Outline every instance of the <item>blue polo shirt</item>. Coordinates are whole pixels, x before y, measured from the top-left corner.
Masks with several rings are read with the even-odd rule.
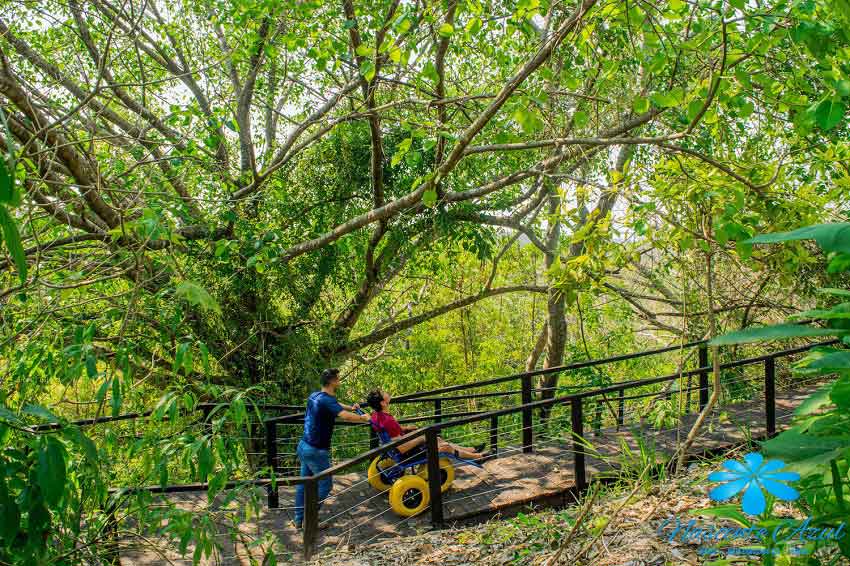
[[[329,451],[336,417],[343,409],[335,397],[322,391],[318,391],[311,394],[308,398],[305,413],[303,440],[313,448]]]

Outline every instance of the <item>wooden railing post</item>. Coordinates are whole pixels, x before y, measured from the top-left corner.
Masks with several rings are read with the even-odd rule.
[[[311,477],[304,483],[304,492],[305,496],[304,505],[303,530],[303,547],[305,560],[309,560],[312,556],[314,551],[317,535],[319,528],[318,513],[319,507],[318,482],[315,477]]]
[[[583,398],[576,398],[571,401],[571,432],[573,436],[574,466],[574,471],[575,485],[580,492],[587,488],[585,454],[585,446],[583,432]]]
[[[431,428],[426,431],[427,466],[432,525],[436,528],[442,528],[444,521],[441,482],[440,460],[438,448],[438,430]]]
[[[379,445],[379,440],[377,434],[374,429],[370,425],[369,429],[370,443],[369,441],[370,450],[377,448]]]
[[[767,357],[764,362],[764,373],[765,381],[764,385],[765,401],[766,431],[766,436],[771,439],[776,433],[776,405],[775,382],[775,357]]]
[[[594,417],[594,436],[599,436],[602,432],[601,430],[603,411],[602,399],[597,399],[595,404]]]
[[[702,411],[708,402],[709,396],[708,371],[702,371],[699,375],[699,411]],[[699,345],[698,358],[699,367],[702,368],[708,367],[709,363],[708,354],[708,346],[704,343]]]
[[[618,419],[617,428],[623,427],[625,423],[625,389],[620,389],[619,394]]]
[[[442,422],[442,399],[434,399],[434,422],[438,423]]]
[[[525,406],[522,410],[522,441],[523,453],[530,453],[533,451],[532,408]],[[523,405],[531,404],[532,400],[532,377],[525,374],[522,378],[521,400]]]
[[[492,454],[498,454],[498,415],[490,416],[490,449]]]
[[[273,421],[265,421],[266,432],[266,462],[269,469],[269,477],[271,481],[268,486],[267,493],[268,504],[269,508],[279,508],[279,499],[277,487],[275,480],[276,475],[278,455],[277,454],[277,423]]]

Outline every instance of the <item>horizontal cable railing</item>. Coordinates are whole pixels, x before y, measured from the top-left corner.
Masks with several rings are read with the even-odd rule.
[[[680,350],[688,349],[705,344],[707,340],[701,340],[682,344],[674,345],[651,350],[636,352],[598,359],[572,363],[560,366],[518,373],[493,379],[466,384],[462,384],[408,394],[393,398],[395,403],[412,401],[420,398],[442,393],[447,393],[519,380],[526,378],[565,372],[623,361]]]
[[[426,459],[421,475],[427,478],[430,502],[426,509],[434,525],[441,525],[445,519],[444,497],[437,479],[440,475],[438,446],[441,434],[452,433],[455,440],[485,439],[495,454],[532,453],[536,448],[559,446],[572,456],[572,476],[574,488],[581,492],[589,482],[587,458],[596,458],[587,446],[588,431],[617,430],[633,425],[643,425],[644,413],[634,420],[626,408],[636,403],[643,409],[672,400],[665,408],[678,419],[695,408],[701,410],[709,400],[711,366],[706,340],[660,348],[412,393],[393,398],[393,402],[406,405],[418,403],[433,404],[433,411],[400,416],[400,424],[429,423],[380,447],[368,424],[341,422],[337,424],[352,432],[339,447],[360,453],[312,476],[299,476],[294,450],[286,448],[288,442],[298,442],[294,429],[278,430],[281,425],[297,425],[303,422],[302,405],[250,405],[249,412],[256,408],[263,418],[243,425],[247,431],[234,430],[234,437],[253,444],[245,454],[260,464],[262,476],[226,482],[225,490],[247,485],[265,489],[269,508],[281,508],[278,487],[302,485],[304,490],[303,550],[308,557],[314,551],[319,525],[318,482],[333,475],[361,469],[363,465],[412,440],[424,437]],[[607,385],[581,384],[535,388],[533,378],[694,348],[698,354],[697,367],[655,377],[628,380]],[[721,372],[764,364],[762,377],[733,376],[720,385],[733,395],[754,391],[757,384],[762,393],[765,436],[773,436],[777,429],[776,382],[776,360],[802,353],[814,347],[835,344],[836,339],[718,364]],[[188,483],[180,485],[147,486],[112,489],[114,505],[123,497],[140,492],[163,494],[208,491],[208,483]],[[151,417],[153,410],[129,414],[39,425],[32,430],[51,431],[67,425],[88,426]],[[479,410],[478,399],[494,399],[497,406],[508,397],[518,397],[511,406]],[[199,422],[206,424],[222,404],[202,403],[196,409],[204,415]],[[505,391],[461,392],[517,381],[522,385]],[[357,530],[364,521],[358,520],[348,531]],[[656,388],[677,381],[676,387]],[[563,426],[563,430],[552,430],[553,423]],[[370,434],[360,437],[359,430],[368,430]],[[374,505],[374,495],[364,505]],[[547,424],[546,413],[554,415]],[[471,425],[485,423],[481,429]],[[535,399],[541,393],[549,397]]]
[[[562,416],[570,422],[567,438],[572,439],[573,483],[576,490],[581,491],[588,485],[586,426],[595,418],[601,421],[605,412],[601,407],[607,404],[619,428],[625,424],[625,402],[653,397],[661,399],[688,394],[689,404],[691,392],[698,392],[697,406],[701,411],[708,401],[710,389],[708,377],[713,368],[708,359],[704,340],[685,346],[700,346],[699,367],[656,377],[630,380],[544,399],[533,400],[531,396],[530,376],[599,364],[588,362],[500,378],[403,396],[402,400],[431,400],[435,393],[451,392],[518,379],[523,379],[522,404],[493,410],[438,414],[409,419],[408,423],[429,420],[434,422],[332,466],[313,476],[298,479],[304,484],[305,496],[303,544],[305,555],[310,556],[314,550],[318,529],[318,482],[373,460],[410,441],[424,436],[427,456],[426,464],[430,499],[429,509],[432,523],[439,527],[444,521],[444,504],[439,479],[438,437],[443,431],[481,422],[487,422],[491,448],[498,452],[499,420],[508,417],[520,417],[520,445],[513,450],[529,453],[535,449],[534,413],[569,406],[569,415]],[[762,380],[764,428],[768,437],[776,434],[776,360],[796,355],[815,347],[836,344],[836,339],[718,364],[721,371],[763,364],[764,370]],[[683,388],[625,395],[627,391],[689,378],[698,377],[698,384]],[[278,424],[298,422],[298,414],[265,420],[267,435],[275,436]],[[597,405],[596,413],[588,421],[585,404],[595,400]],[[269,488],[269,507],[278,505],[276,490]],[[651,354],[644,352],[638,354],[619,356],[607,360],[622,360]],[[680,349],[683,345],[651,351],[657,353]],[[750,381],[740,378],[739,382],[747,387],[753,386]],[[274,459],[270,456],[269,467],[274,470]],[[266,446],[275,446],[269,438]],[[617,405],[616,411],[609,404],[613,402]],[[355,423],[351,426],[368,426]],[[542,439],[538,431],[538,442]]]

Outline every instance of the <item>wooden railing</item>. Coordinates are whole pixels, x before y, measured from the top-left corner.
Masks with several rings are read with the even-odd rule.
[[[709,375],[712,369],[708,355],[707,344],[705,340],[510,375],[486,380],[411,393],[397,397],[392,402],[402,404],[426,404],[434,407],[431,414],[400,419],[400,423],[432,422],[381,447],[374,438],[370,449],[312,476],[280,475],[278,463],[278,426],[303,423],[302,407],[291,405],[262,405],[262,410],[285,412],[289,414],[267,418],[258,424],[264,428],[265,457],[268,475],[257,479],[228,482],[227,487],[249,484],[266,488],[268,507],[279,508],[279,487],[303,484],[305,491],[303,534],[304,556],[311,556],[315,548],[319,524],[318,482],[323,478],[356,468],[414,438],[424,436],[427,455],[431,523],[438,528],[445,522],[443,494],[440,488],[438,438],[443,430],[486,422],[490,451],[499,452],[500,419],[519,417],[521,424],[520,449],[527,454],[535,450],[534,413],[560,406],[569,409],[569,435],[572,439],[573,475],[576,492],[584,491],[592,478],[588,477],[585,425],[585,403],[609,403],[609,397],[616,399],[616,426],[623,426],[626,415],[626,401],[651,397],[669,397],[670,393],[656,391],[627,395],[627,391],[690,377],[698,377],[697,386],[676,390],[677,394],[698,391],[698,410],[706,405],[710,394]],[[566,372],[697,347],[698,359],[697,367],[657,377],[625,381],[604,387],[588,385],[542,388],[533,386],[533,377]],[[724,370],[763,363],[764,422],[767,437],[776,434],[776,360],[804,352],[815,346],[834,344],[833,340],[724,363],[719,366]],[[519,396],[519,404],[488,411],[443,412],[444,403],[449,401],[508,397]],[[47,432],[69,424],[83,427],[150,417],[153,411],[61,423],[48,423],[32,429]],[[206,491],[209,484],[150,486],[110,490],[115,495],[146,491],[152,493],[172,493]],[[470,392],[471,390],[519,381],[519,386],[502,391]],[[209,403],[197,406],[204,422],[217,405]],[[534,394],[548,393],[551,397],[534,400]],[[345,426],[369,426],[349,423],[338,423]],[[118,498],[112,498],[113,514]],[[565,395],[556,395],[562,391],[570,391]]]
[[[497,434],[500,419],[510,415],[522,415],[522,452],[532,452],[534,448],[533,417],[536,410],[569,405],[573,458],[573,475],[576,491],[583,491],[589,483],[586,459],[587,440],[584,430],[584,404],[592,400],[612,396],[618,399],[618,423],[624,422],[625,400],[666,395],[662,391],[628,397],[625,391],[669,382],[690,376],[698,376],[699,384],[691,389],[700,391],[698,406],[701,410],[708,401],[710,390],[708,376],[711,369],[704,341],[691,343],[686,347],[699,347],[699,367],[652,378],[627,381],[602,387],[539,400],[532,400],[531,377],[671,351],[683,347],[678,346],[514,375],[474,383],[454,386],[406,395],[393,401],[438,402],[447,398],[434,395],[457,392],[483,386],[518,381],[522,382],[522,402],[518,405],[490,411],[459,415],[440,414],[436,404],[431,424],[399,437],[387,444],[373,448],[355,457],[336,464],[314,476],[280,478],[285,484],[304,484],[305,494],[303,542],[305,556],[312,556],[318,530],[318,482],[322,479],[359,466],[414,438],[425,436],[429,484],[431,522],[437,528],[444,523],[443,495],[440,488],[438,437],[443,430],[479,422],[488,422],[491,450],[498,451]],[[834,340],[784,350],[720,364],[722,370],[763,364],[764,422],[767,437],[776,434],[775,360],[804,352],[813,347],[834,344]],[[268,447],[267,462],[273,473],[276,466],[277,426],[299,422],[300,415],[289,415],[265,420]],[[279,505],[277,490],[269,485],[268,504],[273,508]]]

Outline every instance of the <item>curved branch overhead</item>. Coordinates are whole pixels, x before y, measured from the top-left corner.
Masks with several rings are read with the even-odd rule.
[[[474,3],[379,1],[224,3],[212,17],[203,2],[42,1],[13,3],[0,10],[0,144],[15,169],[17,194],[5,197],[20,233],[20,252],[0,259],[3,305],[22,295],[51,306],[36,310],[34,327],[66,308],[82,308],[106,327],[126,331],[144,315],[174,329],[166,349],[175,352],[180,338],[207,346],[229,371],[252,383],[277,366],[328,363],[432,321],[441,313],[468,314],[488,296],[547,289],[545,359],[558,366],[569,344],[571,310],[580,297],[611,295],[641,318],[646,297],[662,297],[678,312],[707,313],[683,283],[657,285],[674,263],[692,251],[675,251],[672,238],[716,246],[742,275],[743,240],[783,210],[788,226],[813,215],[812,209],[841,210],[827,185],[847,172],[840,112],[846,109],[843,78],[827,81],[814,70],[830,57],[783,33],[809,17],[779,2],[763,2],[758,12],[726,6],[658,1],[627,3],[581,0],[525,6],[494,2],[485,10]],[[642,270],[653,271],[644,291],[610,279]],[[781,85],[807,85],[801,95],[776,97]],[[126,317],[102,307],[107,299],[120,301]],[[802,54],[793,69],[781,63],[792,49]],[[836,163],[812,162],[828,145]],[[756,253],[761,266],[776,267],[777,257]],[[407,304],[405,321],[385,323]],[[791,202],[798,191],[815,206]],[[455,305],[422,312],[419,305]],[[650,246],[651,262],[636,259]],[[271,348],[279,362],[263,360]]]

